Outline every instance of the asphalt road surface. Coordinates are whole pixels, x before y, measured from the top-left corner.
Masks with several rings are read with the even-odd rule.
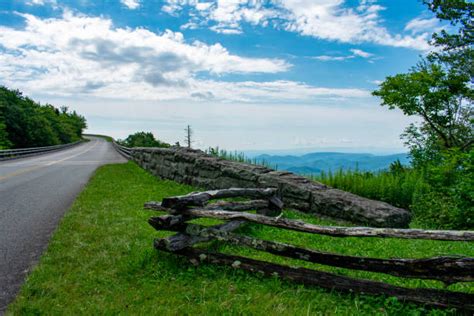
[[[32,157],[0,162],[0,316],[4,312],[7,306],[15,297],[26,275],[36,263],[42,253],[46,248],[51,235],[65,212],[70,206],[98,166],[109,163],[125,162],[124,158],[117,153],[111,144],[100,138],[90,137],[91,141],[64,150]]]

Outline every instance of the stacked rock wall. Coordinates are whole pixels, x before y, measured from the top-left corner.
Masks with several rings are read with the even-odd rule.
[[[350,193],[335,189],[289,172],[273,170],[265,167],[226,160],[208,155],[199,150],[174,147],[176,148],[132,148],[132,158],[142,167],[158,177],[172,180],[206,189],[220,189],[234,187],[272,187],[277,188],[286,207],[297,209],[304,212],[320,214],[331,217],[371,226],[382,227],[407,227],[410,220],[410,215],[408,211],[390,205],[384,202],[367,199]]]

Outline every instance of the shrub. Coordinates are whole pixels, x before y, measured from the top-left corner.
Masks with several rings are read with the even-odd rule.
[[[154,135],[150,132],[137,132],[130,135],[124,140],[119,140],[118,143],[126,147],[154,147],[169,148],[170,144],[161,141],[157,139],[155,139]]]
[[[452,151],[444,154],[437,162],[426,166],[422,169],[404,168],[391,167],[389,171],[383,171],[375,173],[356,171],[344,171],[340,170],[334,173],[324,173],[312,178],[333,187],[354,193],[368,198],[385,201],[393,205],[411,210],[414,226],[437,229],[474,229],[474,151],[472,150],[468,153],[462,153],[458,151]]]

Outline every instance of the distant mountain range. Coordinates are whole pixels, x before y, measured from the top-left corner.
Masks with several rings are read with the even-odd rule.
[[[410,159],[406,153],[393,154],[389,155],[377,155],[365,153],[349,153],[327,152],[317,152],[305,154],[300,156],[292,155],[272,155],[264,154],[254,157],[260,161],[264,160],[273,166],[277,166],[278,170],[285,170],[296,173],[303,174],[318,174],[322,172],[346,170],[377,171],[387,169],[393,161],[399,160],[402,164],[406,165],[410,163]]]

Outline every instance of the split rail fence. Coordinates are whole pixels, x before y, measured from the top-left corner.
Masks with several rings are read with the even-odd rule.
[[[474,231],[450,231],[434,230],[323,226],[311,224],[301,221],[282,218],[283,202],[276,196],[277,191],[273,189],[233,188],[229,189],[191,193],[183,196],[167,197],[161,202],[147,202],[144,208],[167,212],[169,214],[149,218],[149,223],[154,229],[178,232],[172,236],[155,240],[154,245],[156,249],[186,257],[195,265],[204,262],[219,264],[272,276],[276,276],[308,285],[315,285],[323,288],[369,294],[394,296],[403,301],[408,301],[436,307],[451,307],[470,311],[474,311],[474,294],[427,288],[407,288],[371,280],[359,279],[311,269],[294,267],[227,254],[207,251],[206,249],[192,247],[196,244],[216,240],[251,248],[280,256],[334,267],[382,273],[405,278],[430,279],[441,281],[447,285],[459,282],[474,282],[474,258],[466,257],[446,256],[418,259],[409,259],[395,258],[385,259],[354,256],[323,252],[312,249],[302,248],[279,242],[259,239],[234,233],[244,223],[249,222],[301,232],[339,237],[360,237],[422,239],[467,242],[474,242]],[[225,221],[222,225],[206,226],[187,222],[197,218],[211,218]],[[246,198],[252,200],[242,201],[223,200],[213,203],[209,201],[229,198]]]

